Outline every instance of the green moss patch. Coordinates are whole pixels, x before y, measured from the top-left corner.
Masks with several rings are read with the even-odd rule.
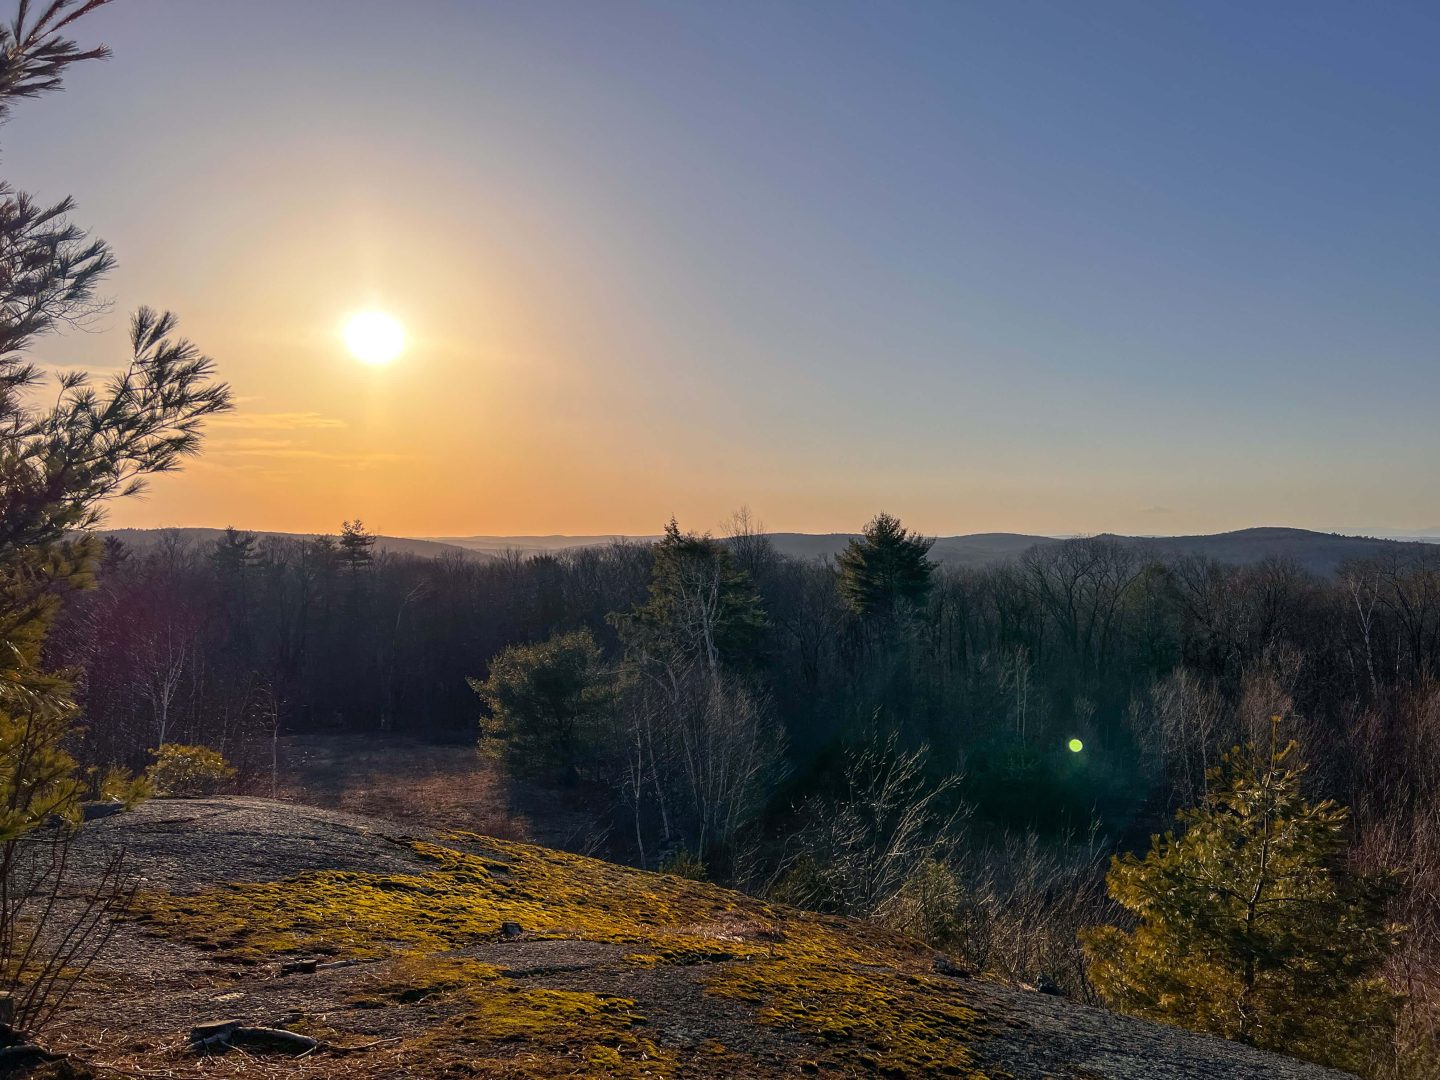
[[[712,980],[711,993],[742,999],[756,1006],[761,1022],[816,1035],[842,1064],[859,1065],[872,1074],[897,1077],[942,1075],[980,1078],[964,1045],[975,1030],[979,1015],[959,1001],[952,987],[930,977],[887,971],[869,971],[851,966],[781,957],[731,966]]]
[[[471,851],[426,842],[412,845],[425,864],[411,875],[316,871],[286,881],[231,884],[191,895],[148,893],[137,901],[137,914],[154,932],[182,939],[243,965],[295,954],[394,958],[354,1004],[383,1008],[446,1006],[412,1042],[421,1059],[444,1064],[445,1075],[572,1075],[668,1077],[686,1069],[676,1052],[657,1045],[649,1018],[627,997],[523,984],[461,952],[500,940],[502,923],[519,923],[526,937],[604,942],[633,947],[614,967],[625,970],[687,966],[712,997],[753,1006],[757,1022],[804,1036],[824,1061],[845,1071],[912,1076],[976,1076],[965,1046],[978,1021],[953,983],[925,974],[930,956],[909,939],[866,925],[786,909],[691,879],[642,872],[574,855],[486,838],[459,836]],[[716,1040],[688,1053],[701,1073],[727,1040],[717,1031]]]

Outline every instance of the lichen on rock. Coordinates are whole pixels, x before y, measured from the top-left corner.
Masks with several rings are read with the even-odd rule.
[[[445,844],[413,840],[417,872],[377,874],[319,869],[282,881],[233,883],[186,895],[150,891],[137,900],[137,916],[155,933],[182,939],[244,966],[298,954],[391,959],[359,1004],[381,1009],[445,1002],[449,1012],[413,1039],[416,1050],[436,1060],[465,1061],[472,1074],[503,1066],[504,1075],[670,1076],[685,1072],[683,1054],[658,1042],[650,1020],[633,998],[585,989],[521,985],[500,968],[465,953],[501,940],[504,923],[519,923],[527,941],[582,941],[622,946],[614,965],[638,978],[655,969],[687,968],[713,1001],[749,1009],[755,1021],[804,1043],[812,1059],[846,1072],[914,1076],[978,1076],[966,1046],[979,1018],[954,983],[925,974],[930,955],[908,939],[873,926],[792,910],[687,878],[650,873],[528,845],[460,834]],[[728,1050],[713,1040],[685,1054],[716,1060]]]

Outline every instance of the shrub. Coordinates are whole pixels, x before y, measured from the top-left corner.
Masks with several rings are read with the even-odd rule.
[[[557,774],[564,781],[574,780],[583,766],[593,763],[601,725],[612,704],[613,680],[605,668],[601,651],[588,630],[556,635],[541,643],[509,646],[492,660],[488,680],[470,679],[470,685],[489,707],[491,716],[482,722],[480,748],[487,757],[499,752],[515,771],[531,775]]]
[[[237,772],[220,753],[207,747],[176,744],[163,744],[156,753],[156,760],[148,769],[146,775],[156,795],[164,797],[203,797],[217,794],[231,785]]]
[[[1076,936],[1079,929],[1110,916],[1100,859],[1103,848],[1093,836],[1087,844],[1068,838],[1046,841],[1033,831],[1022,835],[1003,834],[983,846],[963,845],[949,860],[929,859],[917,865],[896,894],[876,912],[882,920],[945,951],[962,956],[969,967],[1012,980],[1039,984],[1046,979],[1071,996],[1084,1000],[1093,999]]]
[[[826,914],[833,914],[839,911],[843,883],[837,870],[830,864],[821,862],[815,855],[805,852],[795,858],[781,873],[766,895],[772,901]]]
[[[659,863],[658,872],[695,881],[703,882],[708,880],[708,873],[704,861],[697,855],[687,849],[682,847],[668,855]]]
[[[931,858],[916,865],[894,897],[881,908],[880,914],[885,922],[935,946],[943,948],[963,947],[966,937],[964,915],[970,907],[964,885],[951,865],[942,860]]]
[[[124,769],[113,766],[105,767],[91,766],[83,772],[83,796],[87,801],[122,804],[126,809],[132,808],[153,793],[149,778],[145,775],[136,775]]]
[[[847,754],[839,796],[827,799],[811,798],[803,808],[804,822],[794,837],[794,854],[771,892],[775,899],[824,912],[858,916],[871,916],[894,898],[921,863],[951,854],[959,838],[959,824],[966,810],[955,797],[959,776],[929,776],[929,746],[902,751],[897,734],[878,735]]]
[[[1233,749],[1209,775],[1209,791],[1199,806],[1178,815],[1185,831],[1154,838],[1144,859],[1128,854],[1114,858],[1108,878],[1110,894],[1139,921],[1133,932],[1106,925],[1083,935],[1093,983],[1109,1005],[1131,1014],[1212,1033],[1371,1076],[1393,1035],[1399,996],[1378,977],[1397,942],[1385,910],[1392,883],[1384,876],[1348,873],[1340,861],[1348,812],[1331,802],[1310,803],[1302,794],[1303,765],[1293,764],[1294,742],[1277,750],[1273,733],[1270,746]]]

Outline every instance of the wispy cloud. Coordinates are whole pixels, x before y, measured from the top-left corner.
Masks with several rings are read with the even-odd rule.
[[[261,445],[248,445],[217,446],[213,448],[213,456],[236,457],[258,457],[332,462],[348,464],[369,464],[412,460],[411,455],[382,452],[349,453],[324,451],[300,447],[290,447],[283,445],[263,445],[264,440],[260,440]]]
[[[360,452],[326,451],[288,444],[283,440],[254,439],[212,444],[198,460],[186,468],[191,471],[200,471],[287,482],[299,476],[309,475],[314,469],[340,468],[364,471],[414,459],[412,455],[372,451]]]
[[[347,426],[345,421],[314,412],[242,412],[220,416],[210,422],[217,428],[274,431],[329,429],[343,428]]]
[[[252,452],[258,450],[286,450],[298,447],[294,440],[277,438],[221,438],[211,441],[209,448],[210,453],[225,453]]]

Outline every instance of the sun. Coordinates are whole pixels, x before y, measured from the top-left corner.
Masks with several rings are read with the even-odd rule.
[[[355,358],[367,364],[379,366],[390,363],[403,351],[405,344],[405,332],[401,323],[389,314],[378,311],[365,311],[350,316],[343,326],[343,337],[347,347]]]

